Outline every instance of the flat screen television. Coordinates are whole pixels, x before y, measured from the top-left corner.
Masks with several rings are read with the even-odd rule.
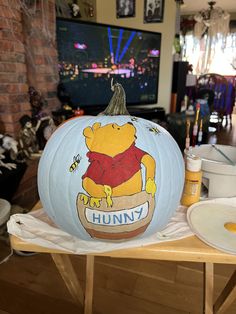
[[[72,107],[82,107],[86,112],[96,109],[101,110],[107,106],[112,96],[111,85],[111,81],[121,83],[126,93],[127,106],[145,106],[148,104],[157,104],[160,60],[161,37],[161,33],[134,29],[96,23],[84,22],[77,20],[57,18],[57,43],[59,62],[58,66],[60,79],[60,86],[70,99]]]

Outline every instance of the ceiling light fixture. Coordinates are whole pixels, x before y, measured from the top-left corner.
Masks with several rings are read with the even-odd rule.
[[[209,7],[208,9],[204,9],[197,13],[194,17],[195,21],[196,21],[194,29],[194,36],[200,39],[201,38],[206,34],[211,37],[216,37],[220,35],[226,38],[226,37],[229,32],[229,30],[230,14],[221,8],[219,7],[215,7],[216,2],[212,1],[208,2]]]

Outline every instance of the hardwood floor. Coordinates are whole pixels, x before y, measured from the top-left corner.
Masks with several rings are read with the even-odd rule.
[[[203,281],[202,264],[184,262],[179,263],[159,261],[159,262],[122,259],[100,258],[96,258],[95,270],[94,299],[94,313],[115,314],[152,314],[156,313],[171,314],[202,313],[202,289]],[[81,309],[74,304],[49,255],[45,254],[39,254],[27,257],[13,256],[8,261],[0,266],[0,312],[13,314],[72,313],[82,313]],[[235,265],[217,265],[215,271],[215,299],[234,270]],[[79,279],[84,285],[85,267],[85,261],[83,256],[73,256],[72,261],[74,265]],[[236,313],[236,301],[226,313],[231,314]]]
[[[201,313],[203,276],[203,264],[176,262],[131,260],[127,259],[117,259],[98,257],[95,261],[94,308],[94,313],[107,314],[174,314]],[[75,305],[56,269],[50,256],[46,254],[40,254],[24,257],[14,254],[7,262],[0,264],[0,314],[59,314],[63,313],[74,314],[82,313],[82,309]],[[236,115],[233,115],[233,126],[224,128],[220,132],[210,133],[209,142],[236,146]],[[226,283],[232,272],[236,269],[236,265],[215,265],[215,299]],[[83,256],[72,256],[72,260],[79,278],[84,286],[85,270],[85,260]],[[6,241],[0,240],[0,261],[10,253],[10,247]],[[226,313],[226,314],[236,314],[236,300]]]
[[[231,127],[229,123],[226,127],[222,127],[217,130],[219,131],[214,131],[209,132],[208,143],[217,144],[215,143],[222,144],[236,146],[236,113],[232,115],[232,125]],[[225,121],[223,121],[223,126],[225,123]]]

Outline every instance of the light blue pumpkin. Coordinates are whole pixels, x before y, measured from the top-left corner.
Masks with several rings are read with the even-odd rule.
[[[99,116],[84,116],[69,120],[58,128],[53,134],[47,143],[39,163],[38,178],[38,186],[40,198],[44,209],[55,223],[69,233],[86,240],[104,239],[109,240],[124,240],[136,237],[145,237],[163,229],[173,215],[179,203],[184,183],[184,164],[182,155],[176,143],[170,134],[162,127],[150,121],[126,115],[109,116],[101,115]]]

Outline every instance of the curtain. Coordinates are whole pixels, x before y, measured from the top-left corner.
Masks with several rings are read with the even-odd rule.
[[[236,21],[229,21],[230,15],[218,7],[211,10],[204,10],[198,13],[194,16],[186,16],[181,18],[181,32],[182,58],[192,64],[194,74],[217,73],[224,75],[236,75]]]
[[[208,73],[217,73],[223,75],[236,75],[236,31],[227,36],[213,37],[209,36],[207,33],[200,39],[195,37],[193,32],[189,32],[181,38],[181,42],[183,49],[183,59],[189,62],[193,67],[193,73],[198,75]]]

